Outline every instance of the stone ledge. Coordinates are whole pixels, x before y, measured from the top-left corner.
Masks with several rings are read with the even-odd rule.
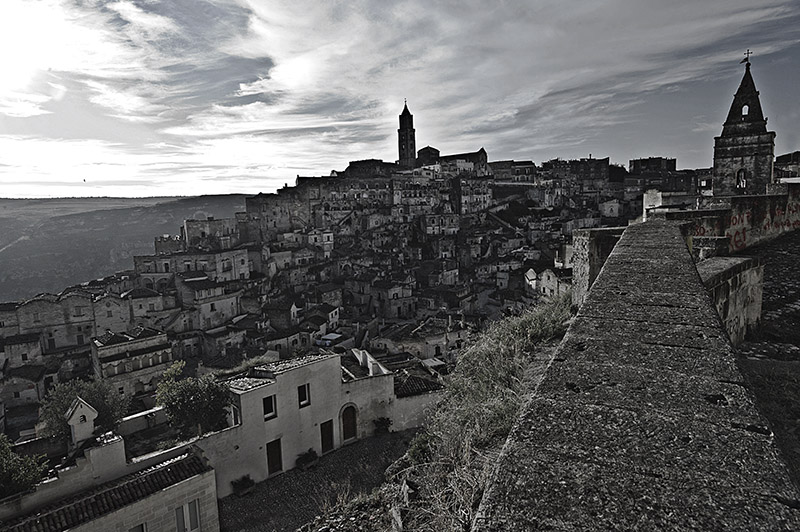
[[[737,367],[727,335],[691,259],[679,225],[670,222],[652,221],[628,228],[609,257],[563,341],[538,391],[529,397],[499,457],[472,530],[479,531],[549,529],[553,530],[710,529],[800,530],[798,495],[763,416],[759,413]]]

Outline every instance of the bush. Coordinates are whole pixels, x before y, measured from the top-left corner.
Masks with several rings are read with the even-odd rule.
[[[303,453],[299,454],[296,460],[296,466],[304,470],[309,468],[312,465],[316,463],[318,459],[318,455],[313,448],[309,448],[309,450]]]
[[[191,377],[179,379],[185,363],[180,361],[173,364],[165,373],[157,388],[156,398],[157,404],[163,406],[171,425],[179,430],[182,437],[201,436],[207,432],[224,428],[227,423],[227,413],[226,408],[231,402],[229,390],[226,385],[216,380],[211,374],[198,378]]]
[[[386,417],[380,417],[372,421],[375,428],[375,434],[387,434],[390,432],[390,428],[393,422],[390,418]]]
[[[0,434],[0,500],[15,494],[21,494],[26,492],[39,482],[47,470],[47,465],[43,463],[43,456],[34,457],[19,455],[14,452],[10,442],[4,434]]]
[[[255,483],[252,479],[249,474],[241,477],[235,480],[231,481],[231,484],[235,494],[239,496],[249,493],[255,487]]]

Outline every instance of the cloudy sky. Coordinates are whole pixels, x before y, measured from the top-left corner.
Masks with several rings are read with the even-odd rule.
[[[602,157],[627,165],[628,159],[656,154],[677,157],[679,168],[710,167],[714,136],[718,135],[741,76],[743,51],[753,49],[753,73],[771,129],[777,132],[776,154],[800,149],[800,8],[796,0],[493,0],[359,0],[1,0],[0,15],[0,197],[143,196],[272,191],[300,175],[326,175],[358,158],[397,159],[396,124],[405,97],[415,118],[417,146],[433,145],[445,153],[486,149],[491,160]]]

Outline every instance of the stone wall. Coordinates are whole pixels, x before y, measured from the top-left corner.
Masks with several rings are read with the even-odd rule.
[[[755,332],[760,325],[761,315],[764,267],[759,259],[743,257],[714,257],[697,264],[697,270],[707,290],[728,333],[731,342],[735,347],[741,343],[749,332]]]
[[[624,231],[624,227],[611,228],[584,230],[578,230],[573,233],[573,273],[572,296],[573,306],[580,307],[605,262]]]
[[[724,199],[730,208],[670,212],[662,214],[666,219],[690,221],[693,225],[691,233],[694,238],[704,239],[727,238],[727,253],[733,253],[742,251],[754,245],[771,240],[787,232],[800,228],[800,184],[789,184],[785,187],[786,193],[754,196],[733,196]]]
[[[391,418],[393,422],[391,428],[392,431],[401,431],[413,428],[425,426],[426,423],[431,413],[441,399],[442,395],[442,391],[436,391],[400,398],[396,398],[393,405]]]
[[[723,530],[800,530],[799,495],[779,454],[766,419],[759,413],[737,367],[727,334],[695,267],[681,230],[675,223],[653,221],[629,227],[613,250],[553,358],[543,382],[531,392],[498,459],[475,522],[474,531],[555,529],[560,530]]]

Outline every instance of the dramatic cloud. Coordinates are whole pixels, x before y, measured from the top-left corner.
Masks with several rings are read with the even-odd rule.
[[[798,149],[796,86],[800,83],[800,15],[793,0],[721,0],[660,2],[639,0],[454,2],[362,0],[353,2],[296,0],[3,0],[0,10],[0,45],[9,52],[0,57],[0,184],[3,196],[103,195],[150,195],[270,191],[303,175],[324,175],[358,158],[396,159],[397,116],[406,97],[414,114],[418,146],[433,145],[446,153],[486,148],[492,160],[510,158],[544,160],[554,157],[611,156],[615,163],[650,154],[677,156],[680,168],[710,166],[714,134],[718,134],[742,71],[737,62],[745,48],[754,49],[753,70],[772,129],[777,131],[777,153]]]

